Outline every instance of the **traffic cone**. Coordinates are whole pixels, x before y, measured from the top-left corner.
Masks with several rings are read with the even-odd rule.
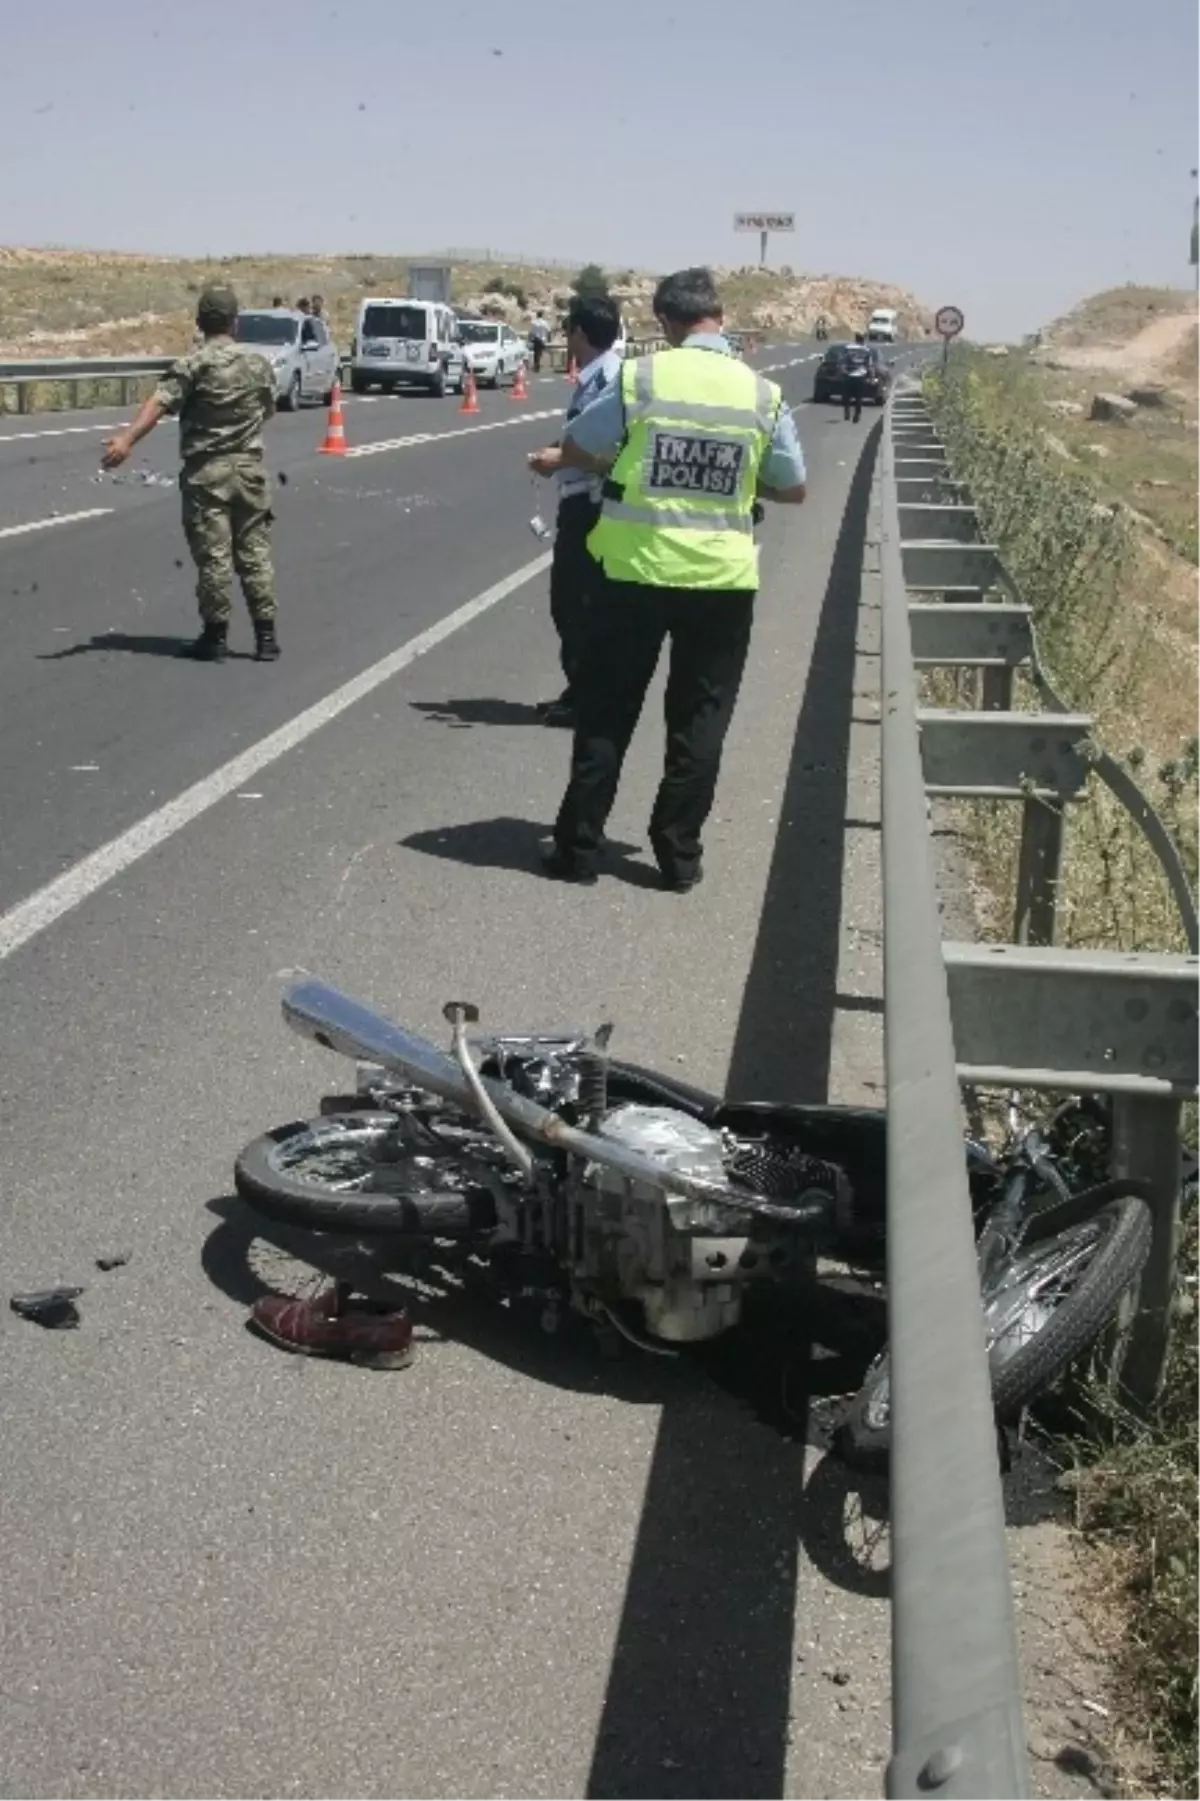
[[[347,445],[342,407],[340,383],[335,381],[332,392],[325,438],[319,449],[321,454],[342,455],[347,454]]]
[[[518,367],[510,395],[512,401],[526,401],[529,397],[529,392],[526,381],[525,364],[521,363]]]
[[[465,372],[462,399],[459,409],[461,414],[477,414],[481,411],[478,400],[475,378],[472,370],[469,366]]]

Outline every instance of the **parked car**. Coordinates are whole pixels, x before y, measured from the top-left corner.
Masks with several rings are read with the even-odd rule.
[[[466,360],[458,335],[458,323],[451,309],[443,303],[402,298],[372,298],[361,301],[351,357],[351,387],[356,394],[365,393],[373,384],[391,393],[399,386],[418,386],[438,397],[449,391],[461,393],[465,382]]]
[[[509,325],[493,320],[459,317],[458,332],[467,362],[479,384],[499,388],[505,380],[514,380],[518,368],[530,360],[530,352],[526,343]]]
[[[848,362],[865,362],[867,369],[864,384],[864,398],[880,406],[885,403],[891,380],[891,371],[874,348],[865,344],[841,343],[829,347],[819,363],[814,379],[813,401],[818,403],[840,398],[844,370]]]
[[[278,405],[288,410],[296,410],[305,402],[329,404],[340,369],[340,358],[324,321],[290,309],[249,309],[238,313],[234,333],[236,340],[258,350],[271,364],[275,375]]]

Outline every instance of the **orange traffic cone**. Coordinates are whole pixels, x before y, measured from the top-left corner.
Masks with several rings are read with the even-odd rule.
[[[529,392],[526,381],[525,364],[521,363],[518,367],[510,396],[513,401],[526,401],[529,397]]]
[[[325,438],[319,449],[321,454],[342,455],[347,454],[347,445],[342,407],[340,383],[335,381],[332,392]]]
[[[465,372],[461,404],[458,410],[463,414],[477,414],[481,411],[478,400],[475,378],[472,368],[468,367]]]

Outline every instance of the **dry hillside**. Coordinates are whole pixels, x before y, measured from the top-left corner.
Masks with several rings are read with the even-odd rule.
[[[269,304],[274,296],[323,294],[338,342],[349,343],[357,304],[364,295],[405,292],[409,258],[366,255],[265,257],[246,256],[213,261],[50,249],[0,248],[0,357],[175,352],[188,345],[197,294],[208,281],[232,282],[244,306]],[[911,294],[887,284],[854,277],[748,270],[720,270],[730,323],[747,330],[802,332],[824,311],[842,331],[862,326],[874,306],[897,307],[911,336],[927,335],[930,315]],[[536,306],[553,313],[569,298],[569,275],[561,269],[494,261],[454,266],[454,302],[465,310],[488,310],[522,325]],[[645,272],[609,270],[611,288],[622,303],[633,334],[651,329],[650,302],[656,276]]]

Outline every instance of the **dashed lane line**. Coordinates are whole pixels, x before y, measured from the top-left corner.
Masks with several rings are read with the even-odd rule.
[[[48,517],[11,526],[0,528],[0,540],[15,537],[110,514],[115,510],[110,507],[98,507],[67,514],[55,514]]]

